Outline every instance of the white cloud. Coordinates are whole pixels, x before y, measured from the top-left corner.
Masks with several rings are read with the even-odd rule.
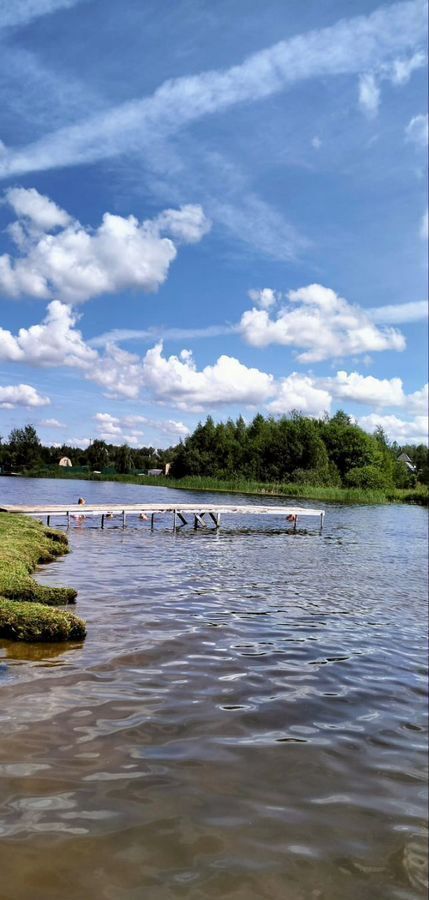
[[[58,226],[61,215],[68,216],[48,199],[33,190],[16,189],[19,193],[8,191],[5,198],[23,218],[10,229],[10,233],[22,255],[13,259],[9,254],[0,255],[0,288],[10,297],[30,296],[45,299],[58,294],[64,302],[79,303],[104,293],[113,293],[126,289],[137,289],[147,292],[156,291],[166,280],[169,268],[177,254],[177,246],[170,238],[162,236],[165,230],[174,235],[176,241],[194,243],[202,238],[211,227],[199,205],[184,206],[177,210],[166,210],[153,220],[140,221],[133,216],[125,217],[105,213],[100,226],[94,230],[84,227],[77,221],[71,221],[55,234],[40,233],[28,226],[28,218],[40,228],[43,220],[53,227],[54,220]]]
[[[97,424],[98,436],[109,443],[118,444],[125,443],[142,446],[143,442],[142,437],[145,433],[145,430],[136,429],[136,425],[145,424],[145,429],[150,428],[159,433],[176,437],[182,437],[189,434],[189,429],[183,422],[171,419],[165,420],[157,420],[138,415],[131,415],[119,417],[106,413],[98,413],[93,417]]]
[[[321,386],[311,377],[296,373],[293,373],[279,382],[276,399],[269,404],[269,411],[275,414],[285,414],[295,409],[307,415],[318,417],[329,411],[331,406],[332,398],[328,390]]]
[[[372,117],[376,115],[378,111],[380,100],[380,89],[373,73],[369,73],[361,76],[359,80],[359,104],[361,108],[368,116]]]
[[[420,237],[424,240],[428,241],[429,231],[428,211],[427,209],[422,218],[420,226]]]
[[[167,358],[163,354],[162,342],[154,347],[148,350],[142,361],[142,382],[146,390],[150,391],[154,398],[161,402],[173,404],[178,408],[198,411],[207,407],[230,404],[256,405],[265,403],[275,390],[275,385],[273,376],[254,368],[248,368],[235,358],[224,355],[220,356],[215,364],[198,371],[189,350],[181,352],[180,357],[173,355]]]
[[[394,60],[390,68],[390,79],[394,85],[402,85],[408,82],[411,76],[412,72],[425,66],[427,60],[426,53],[419,51],[411,55],[411,57]]]
[[[65,424],[61,422],[54,418],[50,418],[46,419],[42,420],[41,419],[40,426],[51,428],[62,429],[67,427]]]
[[[83,0],[14,0],[10,2],[7,1],[0,6],[0,28],[24,26],[33,20],[42,16],[49,15],[57,11],[70,8]]]
[[[31,407],[37,407],[49,405],[51,401],[48,397],[41,395],[33,386],[26,384],[17,384],[19,385],[0,386],[0,408],[7,409],[11,409],[18,406]]]
[[[259,307],[263,309],[267,309],[276,304],[276,302],[280,299],[281,295],[280,293],[270,288],[264,288],[262,289],[252,289],[248,291],[249,298]]]
[[[262,347],[275,344],[305,348],[297,357],[300,362],[318,362],[326,359],[386,350],[404,350],[405,340],[401,333],[392,328],[379,329],[362,308],[350,304],[330,289],[318,284],[313,284],[288,293],[290,304],[281,309],[276,318],[271,319],[267,310],[253,309],[245,312],[240,320],[241,332],[245,340],[253,346]]]
[[[125,341],[139,340],[141,342],[151,343],[161,340],[188,340],[201,339],[224,336],[233,334],[239,332],[239,325],[216,325],[199,328],[155,327],[147,329],[113,329],[95,337],[88,341],[89,346],[94,347],[104,347],[110,344]]]
[[[317,135],[312,138],[311,143],[312,147],[317,150],[319,150],[322,145],[322,141],[319,136],[318,137]]]
[[[334,378],[325,379],[325,383],[330,389],[335,397],[368,405],[383,406],[403,406],[405,401],[402,381],[400,378],[380,379],[373,376],[363,376],[356,372],[347,373],[339,370]]]
[[[27,189],[23,188],[10,188],[5,193],[6,202],[11,206],[18,218],[28,219],[38,228],[42,231],[50,231],[58,227],[65,227],[70,223],[71,218],[67,212],[62,209],[54,202],[46,196],[41,194],[34,188]]]
[[[67,442],[67,446],[80,448],[81,449],[87,449],[91,443],[91,439],[87,438],[83,438],[71,437]]]
[[[358,418],[358,424],[368,432],[373,433],[379,425],[381,426],[391,440],[396,440],[399,444],[410,443],[428,443],[428,423],[427,416],[422,415],[418,416],[411,420],[405,420],[393,415],[382,415],[375,413]]]
[[[429,127],[428,114],[419,114],[411,119],[405,130],[406,136],[408,140],[414,143],[419,147],[426,148],[428,145]]]
[[[85,343],[80,332],[74,328],[78,318],[70,307],[55,300],[50,303],[47,308],[47,315],[41,324],[32,326],[27,329],[21,328],[15,338],[10,331],[0,328],[0,360],[23,362],[33,365],[42,366],[68,366],[82,368],[86,368],[98,359],[98,353]]]
[[[385,324],[398,324],[409,323],[426,319],[428,318],[428,301],[411,301],[411,302],[400,304],[393,304],[380,307],[376,307],[366,310],[369,317],[373,322]]]
[[[426,13],[424,0],[410,0],[379,8],[369,15],[341,20],[331,27],[292,37],[247,57],[242,63],[225,70],[209,71],[164,82],[150,97],[127,102],[52,133],[29,145],[7,151],[0,160],[0,177],[15,174],[107,158],[133,147],[170,135],[204,116],[230,109],[237,104],[266,98],[306,79],[372,72],[385,65],[390,64],[401,55],[417,52],[426,39]]]

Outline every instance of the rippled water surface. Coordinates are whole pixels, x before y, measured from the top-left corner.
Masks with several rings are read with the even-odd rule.
[[[291,534],[281,519],[225,518],[220,532],[188,529],[173,534],[169,518],[159,519],[153,532],[145,522],[121,528],[113,519],[103,532],[92,523],[70,528],[71,554],[39,572],[43,583],[75,585],[79,591],[77,611],[88,620],[88,637],[83,645],[25,646],[0,641],[0,900],[144,900],[214,900],[360,900],[364,898],[425,898],[425,849],[427,838],[426,773],[426,511],[416,507],[328,507],[323,534],[308,519],[309,531]],[[12,502],[63,502],[82,494],[94,502],[163,502],[176,496],[171,490],[127,485],[0,478],[0,500]],[[192,502],[196,495],[180,492],[181,503]],[[205,493],[202,502],[220,501]]]

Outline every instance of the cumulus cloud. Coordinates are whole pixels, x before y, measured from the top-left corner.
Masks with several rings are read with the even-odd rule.
[[[142,437],[146,429],[150,428],[162,434],[174,437],[184,437],[189,433],[189,429],[183,422],[171,419],[165,420],[156,420],[139,415],[117,416],[107,413],[97,413],[93,418],[97,424],[98,436],[109,443],[118,444],[127,443],[133,445],[143,445]],[[135,427],[140,425],[145,425],[144,430]]]
[[[54,418],[49,418],[40,421],[40,426],[52,428],[61,429],[68,427],[63,423]]]
[[[70,218],[59,220],[67,214],[46,197],[31,189],[18,188],[6,192],[6,199],[19,217],[9,231],[20,255],[13,257],[9,254],[0,255],[0,289],[10,297],[28,296],[44,299],[59,295],[64,302],[77,304],[104,293],[113,293],[127,289],[155,292],[166,280],[170,266],[177,254],[177,243],[194,243],[200,240],[211,227],[200,206],[195,205],[183,206],[177,210],[167,210],[152,220],[139,221],[133,214],[127,217],[105,213],[100,226],[93,230]],[[47,233],[54,227],[61,227],[55,234]]]
[[[39,407],[49,405],[51,401],[48,397],[41,395],[33,386],[26,384],[17,384],[19,385],[0,386],[0,408],[7,409],[11,409],[19,406],[28,407]]]
[[[428,114],[419,114],[411,119],[406,128],[405,131],[407,139],[415,144],[419,147],[424,148],[428,146],[429,127],[428,118]]]
[[[297,373],[293,373],[279,382],[275,399],[269,405],[270,412],[277,414],[285,414],[295,409],[309,416],[319,417],[330,410],[332,398],[328,390],[318,384],[314,378]]]
[[[404,350],[405,340],[402,334],[393,328],[378,328],[363,309],[349,303],[330,289],[318,284],[313,284],[288,293],[289,305],[282,308],[275,318],[271,318],[266,310],[254,308],[244,313],[241,319],[240,330],[245,340],[253,346],[264,347],[273,344],[304,348],[297,358],[302,362],[317,362],[327,359],[386,350]]]
[[[7,330],[0,328],[0,360],[20,362],[41,366],[68,366],[80,368],[86,368],[98,359],[98,354],[84,342],[80,331],[74,327],[78,320],[78,316],[67,305],[55,300],[50,303],[47,308],[47,315],[41,324],[34,325],[27,329],[21,328],[16,336]]]
[[[273,306],[280,299],[281,295],[280,293],[270,288],[265,288],[261,289],[252,289],[248,291],[249,298],[259,307],[263,309],[267,309]]]
[[[220,356],[214,365],[209,365],[199,371],[196,366],[190,351],[183,350],[180,356],[164,357],[162,342],[147,351],[143,359],[142,370],[142,379],[145,388],[150,391],[156,400],[173,404],[178,408],[198,411],[205,408],[228,404],[240,404],[253,406],[264,403],[276,390],[273,376],[254,368],[248,368],[235,358],[224,355]]]
[[[420,415],[411,420],[405,420],[400,418],[395,415],[382,415],[375,413],[358,418],[358,424],[368,432],[373,433],[380,425],[388,435],[391,440],[395,440],[399,443],[428,443],[428,421],[427,416]]]
[[[378,406],[401,406],[406,402],[401,378],[379,379],[371,375],[365,376],[355,372],[338,371],[335,378],[325,379],[325,383],[330,389],[336,398]]]

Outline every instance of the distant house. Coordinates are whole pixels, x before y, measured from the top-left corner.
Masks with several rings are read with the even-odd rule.
[[[412,462],[412,461],[408,455],[404,452],[403,452],[398,456],[398,461],[402,462],[409,470],[409,471],[414,472],[416,471],[416,467]]]
[[[64,456],[59,460],[58,465],[64,467],[72,467],[72,463],[69,457]]]
[[[164,473],[163,469],[159,468],[152,468],[154,469],[149,469],[147,475],[155,477],[162,476]]]

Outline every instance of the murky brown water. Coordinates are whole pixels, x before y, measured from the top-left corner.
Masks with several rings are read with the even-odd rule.
[[[85,645],[66,648],[0,644],[0,900],[147,900],[218,900],[357,900],[363,898],[425,898],[426,794],[426,511],[409,507],[340,508],[328,507],[324,533],[286,534],[277,520],[231,519],[218,534],[189,531],[174,535],[161,521],[153,534],[146,523],[124,529],[72,528],[72,554],[43,570],[43,582],[74,584],[79,590],[78,610],[90,623]],[[119,485],[11,480],[0,479],[1,496],[16,502],[52,500],[84,494],[89,500],[130,502],[138,497],[165,499],[163,490]]]

